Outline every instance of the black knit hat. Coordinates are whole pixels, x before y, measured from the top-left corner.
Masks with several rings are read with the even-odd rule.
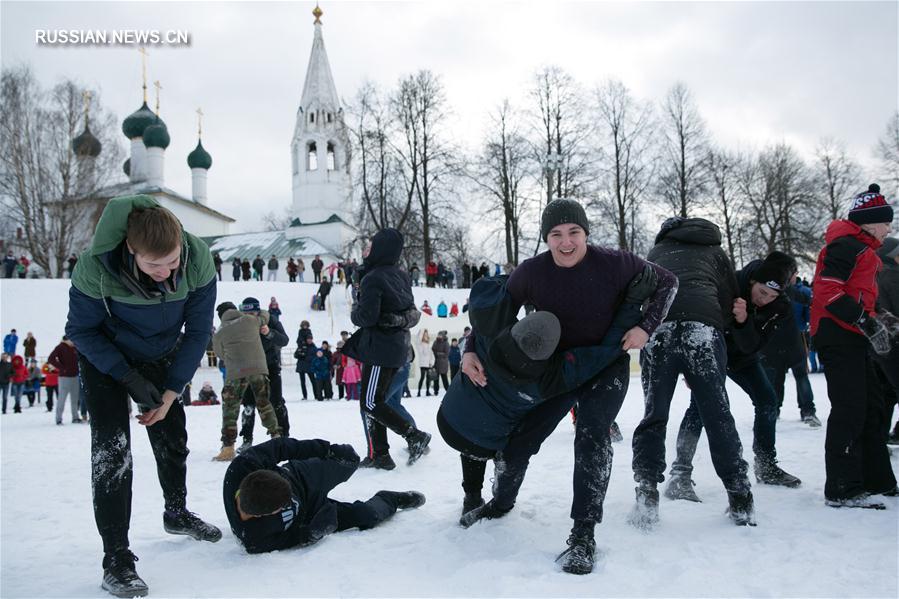
[[[220,319],[226,311],[233,309],[238,309],[231,301],[227,301],[219,304],[216,308],[217,313]]]
[[[555,227],[562,224],[574,224],[580,226],[589,236],[589,223],[584,209],[578,202],[568,199],[557,199],[548,203],[544,209],[541,218],[541,237],[546,242],[549,232]]]
[[[792,277],[798,270],[797,264],[794,258],[780,251],[774,251],[769,254],[755,271],[751,273],[752,280],[763,284],[776,291],[781,292],[788,286]]]
[[[240,307],[240,311],[245,312],[257,312],[261,310],[260,304],[259,300],[253,297],[246,297],[243,301]]]
[[[859,193],[853,200],[848,213],[848,220],[857,224],[891,223],[894,216],[893,208],[887,203],[884,197],[880,192],[880,186],[873,182],[868,188],[867,192]]]

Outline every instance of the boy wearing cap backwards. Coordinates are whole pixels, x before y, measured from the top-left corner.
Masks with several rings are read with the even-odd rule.
[[[768,342],[777,327],[783,326],[792,310],[792,305],[784,292],[791,283],[797,269],[795,260],[791,256],[775,250],[763,260],[754,260],[736,272],[738,295],[733,301],[733,322],[723,331],[727,350],[727,375],[749,395],[754,407],[753,441],[754,469],[757,482],[794,488],[801,485],[801,480],[783,470],[777,465],[775,441],[778,404],[776,393],[766,374],[761,360],[760,351]],[[676,444],[677,454],[671,470],[672,479],[665,493],[668,498],[696,500],[691,486],[676,484],[690,479],[693,467],[692,462],[703,427],[703,423],[696,400],[691,396],[691,402],[682,420]]]
[[[828,419],[825,446],[826,483],[824,491],[827,505],[834,507],[850,507],[884,509],[884,505],[871,499],[872,494],[894,493],[896,485],[887,447],[882,393],[868,348],[881,355],[890,352],[889,318],[875,311],[878,295],[877,274],[883,264],[876,252],[891,229],[893,210],[880,193],[880,187],[872,183],[867,192],[855,196],[848,213],[848,219],[831,221],[825,234],[826,245],[819,254],[816,267],[811,315],[811,333],[824,365],[831,411]]]
[[[469,514],[484,503],[481,496],[487,460],[496,460],[498,470],[502,468],[504,447],[517,427],[540,424],[526,420],[526,415],[543,401],[579,387],[596,376],[622,354],[621,339],[624,333],[640,321],[642,304],[655,290],[657,281],[656,272],[647,266],[632,282],[609,330],[600,345],[555,352],[562,331],[559,321],[551,312],[535,311],[518,322],[506,285],[508,275],[479,279],[472,290],[471,320],[478,331],[475,351],[490,377],[490,384],[484,387],[472,384],[467,377],[455,377],[443,400],[437,416],[438,428],[448,445],[460,452],[465,495],[460,523],[466,529],[479,519],[477,513]],[[533,438],[534,442],[541,443],[543,438]]]
[[[271,440],[245,450],[230,464],[223,481],[224,506],[232,531],[249,553],[261,553],[314,544],[328,534],[353,528],[369,529],[388,519],[399,509],[417,508],[425,503],[425,496],[418,492],[379,491],[370,500],[348,503],[332,500],[327,495],[333,488],[349,479],[358,467],[359,457],[351,446],[334,444],[319,439],[301,440],[283,437]]]
[[[600,344],[608,330],[630,282],[648,263],[657,272],[658,283],[639,324],[626,331],[621,341],[622,350],[639,349],[662,321],[677,287],[676,277],[666,270],[646,262],[630,252],[588,245],[589,224],[583,207],[574,200],[561,199],[549,202],[541,216],[541,235],[550,250],[521,263],[509,277],[508,288],[512,300],[517,307],[527,304],[554,314],[561,323],[560,350]],[[569,548],[560,557],[564,571],[576,574],[592,572],[595,550],[594,527],[602,518],[602,507],[609,480],[612,453],[610,427],[622,404],[629,379],[629,357],[625,352],[597,377],[576,389],[541,403],[525,417],[537,425],[521,428],[513,434],[504,450],[504,467],[497,475],[492,500],[479,509],[479,517],[498,518],[512,509],[530,459],[539,449],[540,441],[550,433],[576,402],[580,406],[576,426],[574,473],[574,494],[571,514],[574,524],[568,542]],[[466,346],[461,370],[476,385],[485,386],[490,383],[475,350],[476,328]]]
[[[234,445],[237,437],[237,422],[240,411],[241,398],[250,388],[255,398],[255,404],[265,427],[272,438],[279,437],[282,433],[269,397],[268,370],[260,336],[260,328],[268,328],[269,314],[265,311],[241,312],[230,302],[224,302],[216,308],[222,323],[212,339],[214,351],[226,364],[225,385],[222,391],[222,424],[221,435],[222,447],[220,453],[214,457],[214,461],[229,461],[234,459],[235,453]]]
[[[164,527],[168,533],[189,535],[198,540],[219,541],[222,532],[186,510],[186,478],[187,436],[183,406],[176,400],[196,371],[210,338],[216,291],[216,274],[209,249],[202,240],[184,231],[176,217],[150,197],[141,195],[111,199],[104,209],[95,231],[91,247],[80,258],[73,273],[66,333],[78,349],[82,382],[90,415],[93,501],[94,513],[104,550],[102,587],[114,595],[124,597],[147,595],[148,587],[136,572],[128,538],[131,504],[132,471],[128,395],[140,406],[139,424],[146,425],[165,502]]]
[[[351,311],[351,321],[360,328],[345,342],[343,353],[363,363],[362,373],[360,409],[372,426],[370,456],[385,454],[388,449],[386,427],[407,441],[409,452],[408,465],[414,464],[427,450],[431,436],[403,418],[387,401],[387,391],[397,370],[407,362],[411,336],[408,329],[417,324],[420,315],[415,307],[409,274],[397,266],[404,244],[403,236],[397,229],[385,228],[377,233],[363,253],[364,259],[359,274],[359,285],[356,298]],[[398,318],[397,326],[383,326],[385,318]]]

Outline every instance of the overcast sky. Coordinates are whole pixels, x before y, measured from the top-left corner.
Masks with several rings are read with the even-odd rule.
[[[872,164],[872,149],[897,105],[897,2],[667,2],[663,3],[434,1],[426,2],[321,2],[324,38],[339,95],[349,101],[366,78],[391,88],[401,76],[426,67],[441,76],[457,123],[453,130],[461,142],[474,147],[485,126],[487,113],[505,97],[524,105],[534,70],[551,63],[563,67],[588,89],[610,77],[620,78],[638,98],[659,101],[672,84],[681,80],[689,87],[716,141],[730,148],[757,148],[784,140],[809,156],[822,136],[841,138],[858,160]],[[192,45],[150,47],[148,77],[163,84],[161,113],[173,140],[166,154],[166,185],[189,197],[192,189],[186,157],[196,144],[196,107],[204,109],[204,145],[215,160],[207,182],[211,206],[238,219],[234,232],[261,229],[261,214],[291,205],[290,142],[313,35],[312,2],[0,2],[2,67],[26,62],[46,85],[65,75],[100,89],[104,105],[122,119],[141,105],[141,61],[136,46],[37,46],[36,29],[149,29],[190,31]]]

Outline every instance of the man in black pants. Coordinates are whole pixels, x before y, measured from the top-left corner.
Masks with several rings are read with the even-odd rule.
[[[281,366],[281,349],[288,344],[289,338],[276,315],[270,314],[268,325],[261,328],[260,333],[263,349],[265,353],[269,379],[269,398],[278,421],[282,436],[289,437],[289,417],[282,391]],[[255,423],[255,397],[249,388],[242,399],[243,406],[240,435],[243,439],[243,443],[237,450],[238,454],[253,444],[253,431]],[[239,308],[242,313],[258,314],[261,309],[258,299],[251,297],[246,297]]]
[[[327,495],[333,488],[349,479],[358,467],[359,457],[350,445],[337,445],[318,439],[302,441],[281,437],[248,449],[235,459],[227,470],[223,484],[224,507],[233,532],[249,553],[261,553],[313,544],[328,534],[353,528],[370,529],[390,518],[399,509],[417,508],[425,503],[425,496],[418,492],[379,491],[370,500],[348,503],[332,500]]]
[[[727,491],[730,517],[738,525],[754,525],[751,487],[747,474],[748,466],[742,457],[742,446],[730,409],[725,387],[727,356],[724,330],[734,323],[733,304],[738,292],[734,269],[722,248],[720,229],[706,219],[673,217],[664,222],[647,259],[669,270],[679,278],[679,288],[664,323],[657,329],[641,352],[641,377],[645,401],[645,414],[633,435],[633,462],[634,478],[637,483],[635,507],[629,518],[631,525],[644,530],[651,529],[659,520],[659,494],[656,485],[664,480],[666,435],[671,401],[681,373],[688,383],[707,430],[713,464]],[[672,474],[665,496],[698,501],[689,478]]]
[[[216,293],[216,277],[211,255],[204,241],[184,231],[176,217],[147,195],[111,199],[100,218],[90,247],[78,261],[72,280],[66,334],[79,351],[82,385],[90,414],[91,438],[91,475],[94,515],[104,548],[102,588],[119,597],[145,596],[149,589],[135,571],[135,557],[129,548],[128,530],[130,523],[133,467],[130,446],[129,394],[139,407],[138,423],[147,427],[165,503],[163,522],[165,531],[214,542],[221,538],[221,532],[186,509],[186,482],[187,434],[183,407],[177,399],[194,374],[206,349],[211,332]]]
[[[380,324],[385,317],[417,314],[409,275],[397,266],[404,244],[402,234],[395,229],[387,228],[377,233],[363,254],[364,260],[359,275],[359,287],[351,314],[352,323],[360,327],[344,344],[344,354],[363,363],[360,408],[373,428],[370,438],[373,445],[371,455],[378,456],[387,452],[386,427],[407,440],[409,452],[408,465],[415,463],[427,450],[431,435],[416,428],[387,403],[387,392],[396,371],[406,364],[410,342],[409,323],[404,323],[399,326],[385,327]]]

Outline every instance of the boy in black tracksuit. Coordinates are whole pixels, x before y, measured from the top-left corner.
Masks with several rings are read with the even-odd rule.
[[[351,320],[359,329],[344,344],[344,354],[363,363],[360,410],[371,417],[367,420],[373,427],[371,437],[374,456],[386,454],[388,447],[385,426],[408,441],[409,452],[408,464],[412,466],[426,451],[432,435],[417,429],[386,403],[388,388],[397,370],[406,364],[410,342],[409,326],[388,327],[380,324],[386,318],[416,312],[408,274],[397,265],[404,243],[402,235],[397,229],[388,228],[380,231],[374,236],[364,258],[357,297],[351,312]]]
[[[359,465],[359,457],[350,445],[337,445],[318,439],[302,441],[281,437],[247,449],[232,462],[225,475],[223,486],[223,502],[232,531],[249,553],[261,553],[313,544],[330,533],[357,527],[364,530],[375,526],[389,518],[399,509],[417,508],[425,503],[425,496],[415,491],[404,492],[380,491],[367,501],[339,502],[326,497],[330,490],[349,479]]]

